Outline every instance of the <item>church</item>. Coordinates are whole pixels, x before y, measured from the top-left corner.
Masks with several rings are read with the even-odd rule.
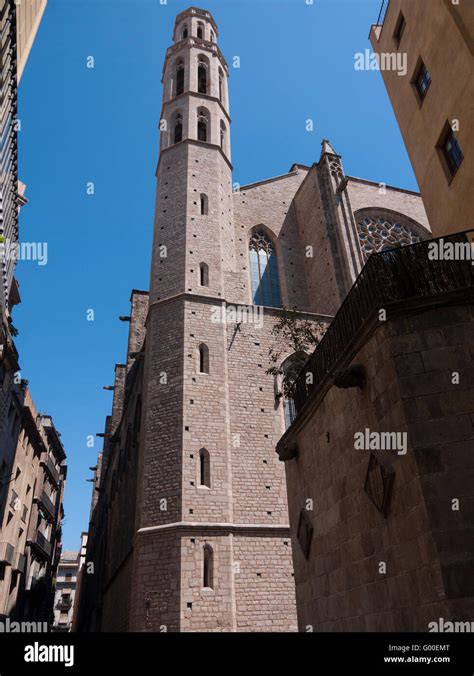
[[[177,16],[163,67],[163,102],[157,117],[161,131],[149,291],[132,291],[130,316],[120,318],[130,324],[126,361],[116,365],[113,410],[106,422],[103,447],[94,475],[88,555],[97,573],[88,577],[82,599],[80,629],[93,631],[218,632],[297,631],[295,590],[284,466],[274,450],[288,423],[288,402],[278,395],[279,384],[267,373],[273,326],[290,307],[303,319],[328,326],[372,253],[429,239],[432,235],[420,194],[345,174],[341,154],[324,138],[320,156],[311,167],[295,163],[285,173],[233,190],[228,64],[218,45],[218,26],[208,11],[192,7]],[[240,309],[248,321],[228,321],[230,307]],[[291,348],[282,347],[285,362],[291,363]]]

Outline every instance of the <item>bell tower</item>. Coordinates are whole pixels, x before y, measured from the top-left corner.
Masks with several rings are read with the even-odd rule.
[[[235,339],[238,326],[226,323],[226,292],[231,295],[236,266],[227,63],[219,48],[217,26],[209,12],[193,7],[176,16],[172,46],[167,49],[163,71],[163,100],[160,118],[160,140],[149,305],[146,330],[142,419],[139,448],[136,534],[133,552],[131,631],[260,631],[273,625],[282,630],[294,625],[294,595],[283,471],[279,466],[270,435],[259,429],[259,439],[266,440],[265,451],[260,440],[255,448],[255,429],[260,427],[247,412],[248,391],[261,393],[257,383],[242,383],[242,364],[249,364],[249,351],[261,350],[258,336],[241,330],[238,346]],[[262,357],[252,354],[252,379]]]

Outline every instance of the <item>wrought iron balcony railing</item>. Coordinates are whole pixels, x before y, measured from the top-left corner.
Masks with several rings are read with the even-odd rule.
[[[56,511],[55,506],[49,497],[43,489],[39,494],[35,496],[34,501],[47,512],[46,516],[49,516],[50,520],[54,520]]]
[[[43,453],[41,457],[41,461],[40,463],[57,487],[59,481],[59,472],[55,466],[51,458],[48,453]]]
[[[367,321],[378,309],[385,308],[391,304],[412,299],[433,299],[437,296],[451,292],[474,288],[474,230],[467,231],[390,250],[371,255],[322,339],[296,379],[291,389],[290,397],[295,405],[296,417],[311,395],[328,375],[333,374],[336,364]],[[450,246],[452,251],[460,252],[455,260],[451,260],[445,253]]]
[[[31,547],[44,558],[48,560],[51,556],[52,548],[51,544],[43,534],[39,531],[37,531],[33,539],[27,541],[27,545]]]

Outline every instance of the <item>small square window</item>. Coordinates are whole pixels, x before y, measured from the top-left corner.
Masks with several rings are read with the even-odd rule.
[[[404,17],[402,13],[400,13],[399,17],[398,17],[394,32],[393,37],[398,48],[400,43],[406,26],[406,22]]]
[[[423,101],[429,88],[431,81],[431,76],[424,63],[421,60],[415,72],[415,75],[412,81],[417,93],[421,103]]]
[[[439,151],[444,161],[443,163],[449,180],[457,173],[457,172],[464,158],[463,154],[458,141],[449,123],[446,123],[437,145]]]

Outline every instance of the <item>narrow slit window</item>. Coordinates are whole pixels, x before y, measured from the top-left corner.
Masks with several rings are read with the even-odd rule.
[[[208,287],[209,285],[209,272],[208,265],[205,263],[200,263],[199,269],[200,279],[200,286],[204,287]]]
[[[199,345],[199,373],[209,374],[209,348],[204,344]]]
[[[208,199],[207,195],[201,193],[200,198],[200,214],[203,215],[208,215]]]
[[[174,132],[174,142],[175,144],[181,142],[183,138],[183,123],[182,116],[181,114],[177,114],[175,119]]]
[[[203,557],[203,587],[213,589],[214,587],[214,555],[212,547],[207,544],[204,546]]]
[[[208,450],[204,448],[202,448],[199,453],[200,467],[200,485],[210,488],[211,487],[210,466],[210,458]]]

